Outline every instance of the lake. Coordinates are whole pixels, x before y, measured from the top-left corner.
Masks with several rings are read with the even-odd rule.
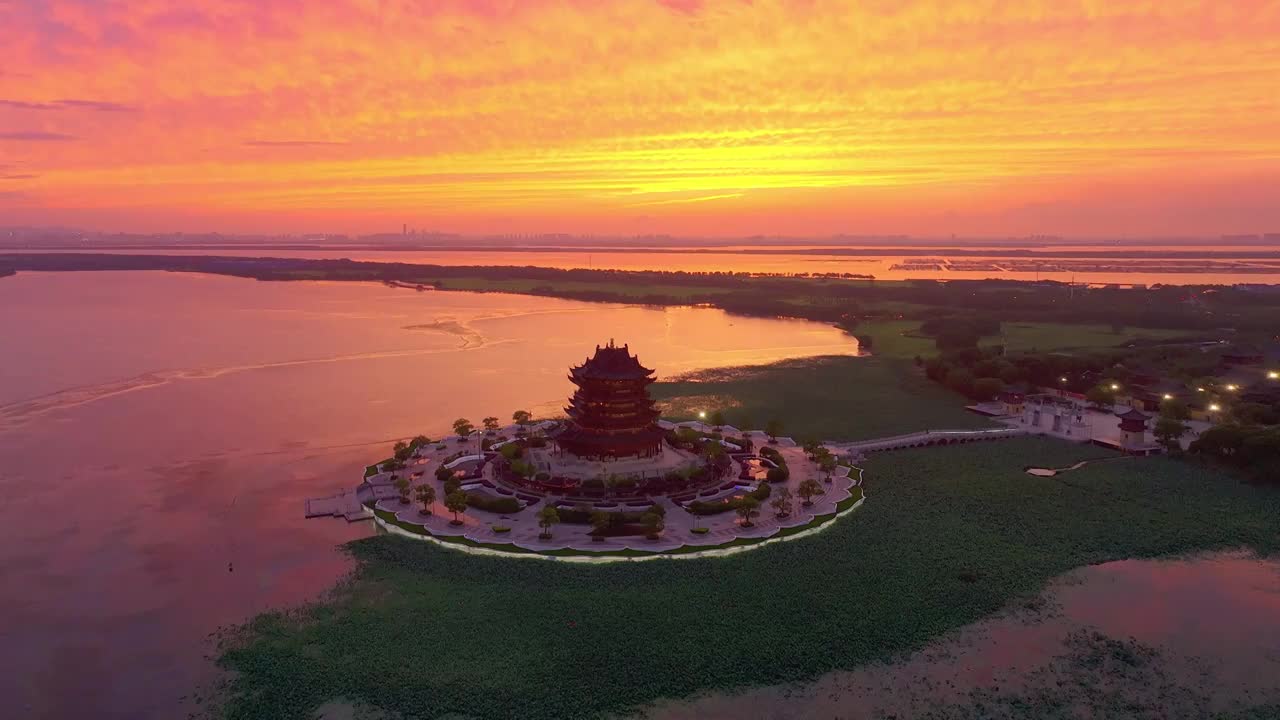
[[[47,252],[105,252],[131,254],[208,255],[327,259],[428,264],[450,266],[536,266],[568,269],[584,268],[638,271],[660,269],[669,271],[792,274],[800,273],[873,275],[878,280],[934,279],[939,280],[979,280],[992,278],[1027,281],[1048,280],[1094,284],[1150,285],[1223,284],[1250,283],[1280,284],[1280,249],[1263,245],[1176,246],[1165,249],[1150,246],[1078,245],[1015,247],[1008,246],[914,247],[836,246],[664,247],[597,248],[547,247],[463,247],[414,249],[368,246],[294,248],[244,245],[210,246],[201,249],[159,246],[147,249],[114,247],[99,250],[92,242],[74,250],[51,250]],[[3,252],[43,252],[39,249],[4,248]],[[1022,249],[1035,251],[1035,257],[1015,254]],[[1132,257],[1115,257],[1118,252]]]
[[[6,355],[0,369],[0,485],[8,509],[0,530],[0,618],[0,716],[8,718],[173,718],[196,708],[195,690],[212,679],[210,632],[261,611],[300,602],[330,588],[350,567],[336,545],[374,532],[370,524],[303,518],[303,500],[353,486],[366,464],[385,457],[394,439],[415,434],[442,435],[456,417],[508,419],[516,408],[556,414],[571,390],[566,369],[612,338],[627,344],[662,378],[700,369],[823,354],[857,354],[857,340],[818,322],[735,317],[707,308],[649,308],[500,294],[420,293],[364,283],[273,283],[191,273],[24,273],[0,280],[0,331]]]

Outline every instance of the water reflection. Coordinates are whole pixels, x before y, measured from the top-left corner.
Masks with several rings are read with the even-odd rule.
[[[685,272],[796,273],[872,275],[878,280],[936,279],[941,280],[980,280],[993,278],[1027,281],[1049,280],[1097,284],[1195,284],[1280,283],[1280,258],[1267,246],[1174,246],[1169,252],[1198,253],[1204,257],[1160,257],[1160,247],[1136,248],[1153,254],[1138,258],[1111,258],[1105,254],[1125,247],[1071,245],[1057,249],[1080,256],[1052,257],[1053,248],[1033,248],[1046,257],[1011,256],[1011,246],[992,248],[982,256],[958,255],[946,247],[928,248],[925,255],[882,254],[885,250],[859,255],[860,248],[815,248],[819,253],[801,253],[797,247],[765,248],[673,249],[635,249],[625,252],[607,250],[498,248],[486,250],[394,249],[347,248],[337,249],[288,249],[241,247],[222,247],[203,249],[107,249],[113,253],[340,259],[374,262],[394,262],[457,266],[528,266],[639,271],[658,269]],[[1204,253],[1226,253],[1217,258]],[[962,247],[967,252],[978,247]]]
[[[896,663],[828,674],[811,684],[752,689],[741,693],[659,703],[643,715],[650,720],[726,720],[747,717],[771,719],[825,717],[853,719],[895,717],[1037,717],[1037,706],[1049,716],[1062,717],[1061,708],[1090,708],[1094,716],[1194,718],[1280,700],[1280,561],[1259,559],[1242,552],[1169,560],[1127,560],[1078,569],[1052,584],[1034,610],[1023,608],[971,625]],[[1128,648],[1150,648],[1158,653],[1150,663],[1129,667],[1123,680],[1108,675],[1105,650],[1116,653],[1114,639]]]

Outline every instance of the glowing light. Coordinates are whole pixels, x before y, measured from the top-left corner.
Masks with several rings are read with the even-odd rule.
[[[1068,380],[1068,378],[1064,376],[1060,378],[1060,382],[1062,383],[1066,383]]]
[[[1196,388],[1198,392],[1204,392],[1206,391],[1204,387],[1198,387]]]
[[[698,416],[700,419],[704,419],[707,417],[707,413],[704,411],[699,411]]]
[[[1280,372],[1274,371],[1269,371],[1267,374],[1268,379],[1275,380],[1280,379]]]
[[[1166,393],[1163,395],[1163,399],[1167,401],[1168,400],[1172,400],[1174,396],[1172,394]]]
[[[1110,385],[1110,389],[1114,391],[1120,389],[1120,387],[1118,383],[1113,383]]]
[[[1213,412],[1217,412],[1220,410],[1220,406],[1217,404],[1210,404],[1208,407],[1209,411]]]
[[[1227,385],[1226,386],[1226,390],[1234,392],[1238,389],[1238,386],[1234,384],[1229,384]]]

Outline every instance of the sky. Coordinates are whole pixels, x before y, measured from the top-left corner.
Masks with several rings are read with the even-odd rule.
[[[702,235],[951,234],[1109,236],[1280,232],[1280,0],[353,0],[0,0],[0,225],[51,224],[124,231],[399,232],[403,224],[445,232]]]

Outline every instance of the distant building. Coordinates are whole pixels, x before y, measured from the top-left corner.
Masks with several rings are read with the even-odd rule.
[[[1159,452],[1159,447],[1147,442],[1147,426],[1150,416],[1132,407],[1129,411],[1118,415],[1121,434],[1120,445],[1119,449],[1129,454],[1146,455]]]

